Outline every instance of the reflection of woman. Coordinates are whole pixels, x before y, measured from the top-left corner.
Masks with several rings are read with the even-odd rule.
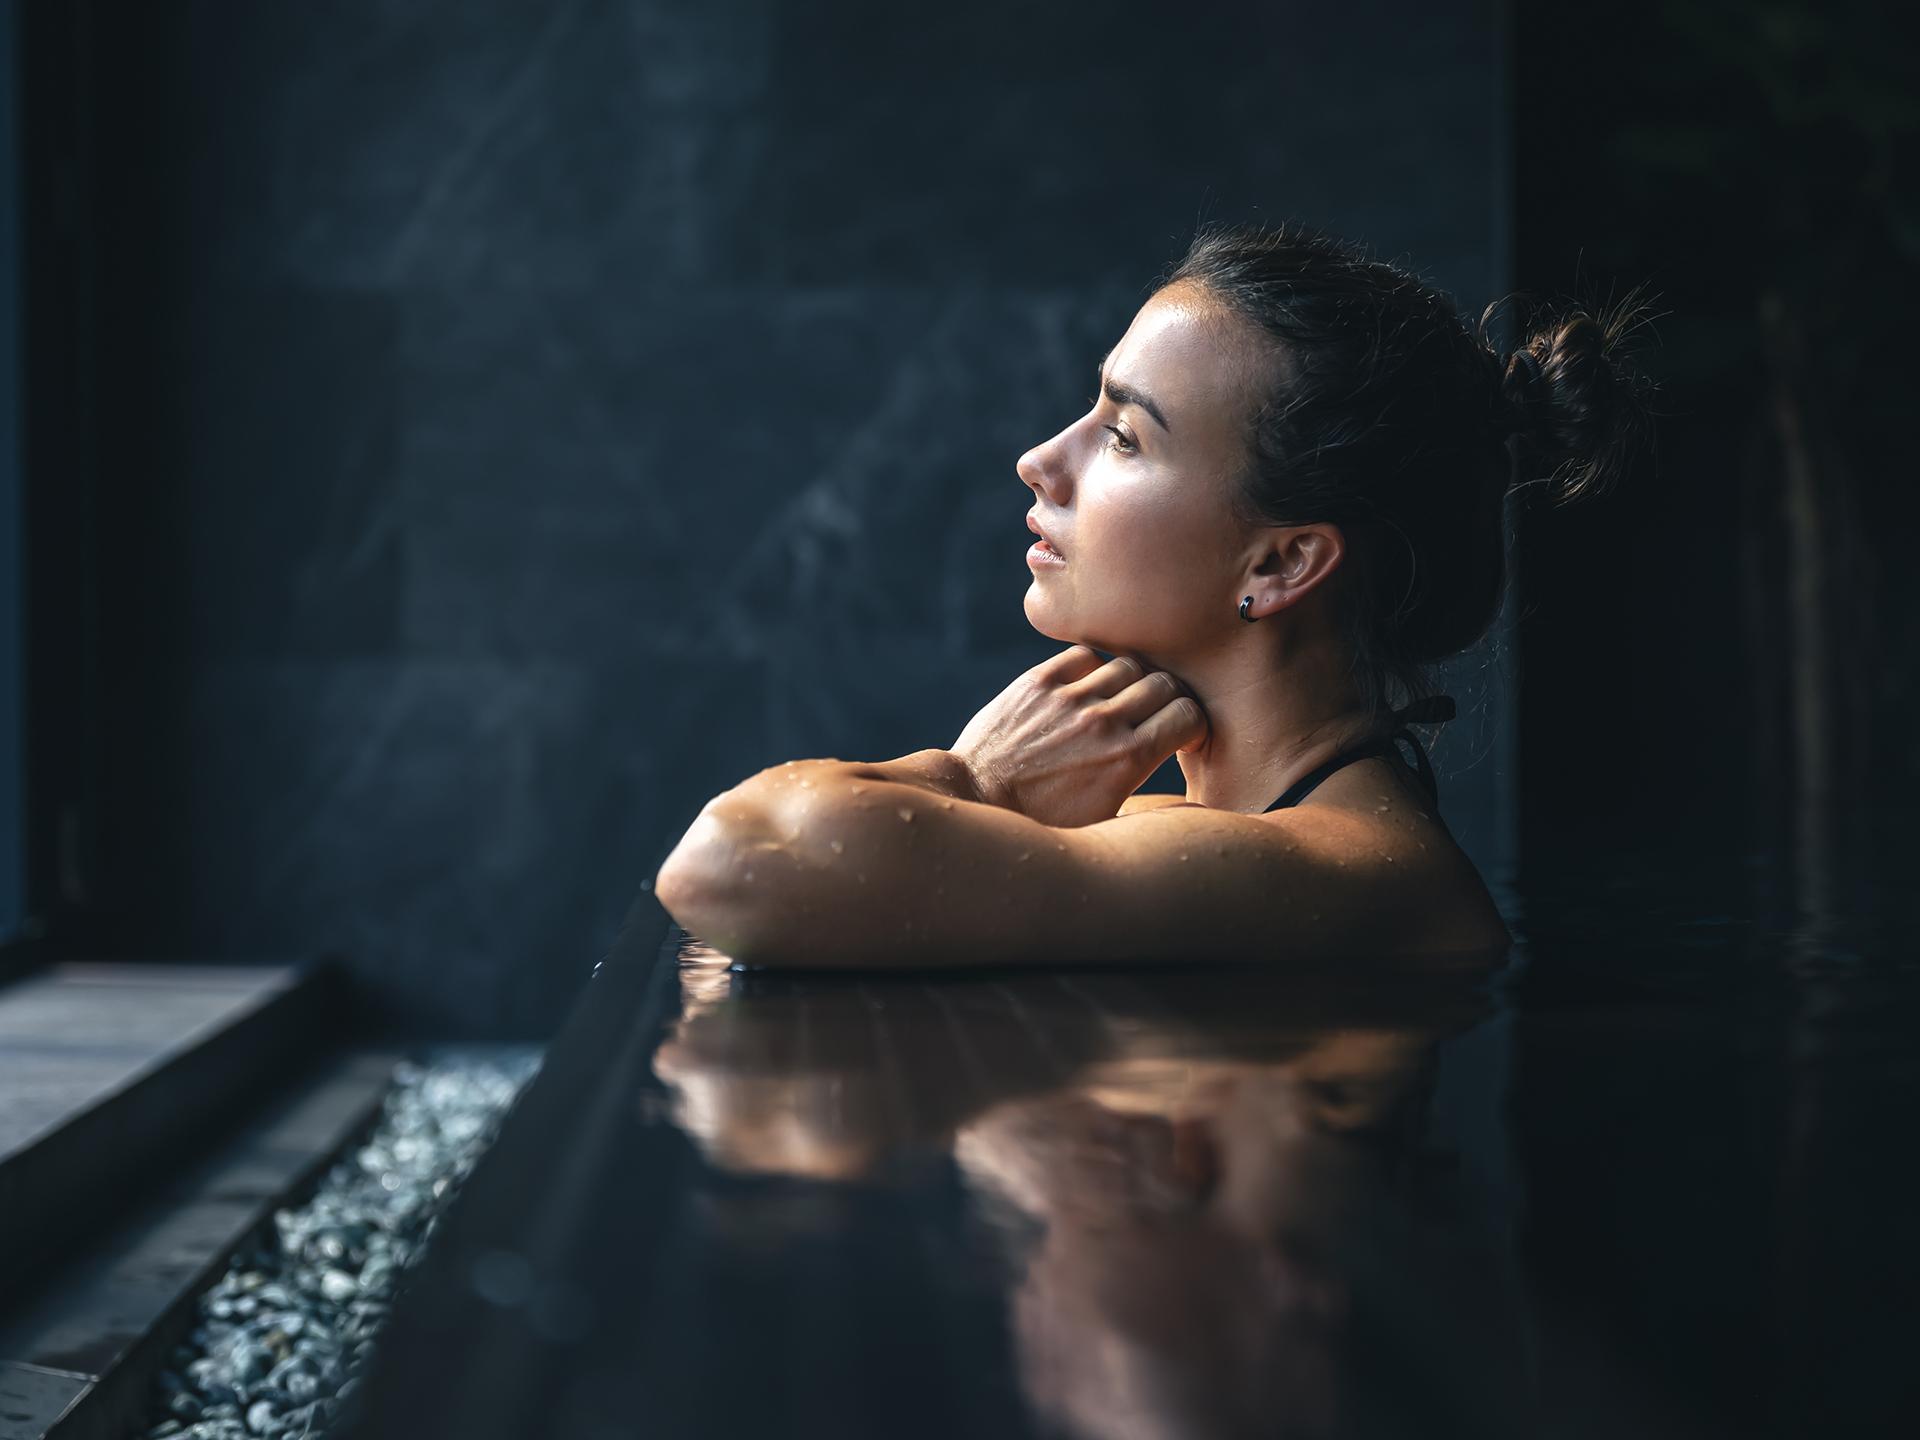
[[[820,986],[762,996],[707,949],[684,971],[686,1010],[655,1066],[677,1093],[680,1119],[712,1161],[725,1169],[840,1180],[884,1178],[900,1151],[952,1149],[1012,1257],[1012,1319],[1021,1376],[1033,1405],[1075,1435],[1107,1437],[1355,1434],[1518,1435],[1514,1337],[1496,1264],[1438,1204],[1424,1131],[1445,1037],[1484,1012],[1484,1002],[1458,988],[1369,998],[1260,976],[1077,977],[1074,981]]]
[[[728,972],[728,957],[695,945],[682,960],[682,1016],[654,1055],[654,1071],[673,1088],[679,1122],[701,1142],[710,1161],[725,1170],[843,1180],[866,1177],[884,1168],[895,1151],[947,1146],[959,1124],[1004,1098],[1058,1086],[1109,1044],[1105,1027],[1050,987],[973,985],[833,986],[792,995],[737,994],[743,978]],[[1034,1042],[1036,1027],[1047,1035],[1044,1046]]]
[[[1285,227],[1204,231],[1104,358],[1088,412],[1019,458],[1017,476],[1032,493],[1027,619],[1068,648],[1031,668],[974,716],[951,745],[879,764],[815,758],[766,769],[706,804],[655,877],[658,898],[690,930],[747,964],[880,965],[1183,959],[1196,950],[1301,963],[1328,956],[1471,957],[1504,950],[1510,937],[1481,879],[1442,821],[1430,766],[1408,723],[1451,715],[1451,698],[1431,696],[1433,665],[1476,642],[1498,611],[1505,574],[1502,500],[1519,467],[1566,480],[1560,499],[1600,489],[1629,463],[1645,434],[1641,387],[1615,354],[1635,315],[1552,315],[1503,356],[1431,285],[1338,239]],[[1183,797],[1134,793],[1171,756],[1186,779]],[[872,544],[914,552],[921,536],[873,535]]]
[[[1287,1062],[1229,1067],[1186,1102],[1167,1107],[1124,1086],[1124,1066],[1104,1078],[1101,1101],[1083,1091],[1018,1101],[982,1117],[961,1133],[955,1150],[973,1180],[1040,1223],[1012,1302],[1022,1375],[1034,1406],[1075,1435],[1113,1440],[1163,1437],[1525,1435],[1525,1376],[1511,1296],[1490,1282],[1498,1270],[1447,1227],[1423,1221],[1403,1180],[1407,1156],[1395,1130],[1421,1102],[1422,1047],[1412,1035],[1378,1032],[1329,1036]]]

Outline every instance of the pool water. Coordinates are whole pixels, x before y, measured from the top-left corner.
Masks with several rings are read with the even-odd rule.
[[[1182,1436],[1703,1436],[1904,1434],[1919,1409],[1920,1247],[1912,1220],[1920,983],[1909,918],[1893,890],[1849,893],[1845,915],[1799,908],[1766,857],[1642,857],[1586,873],[1499,885],[1519,944],[1501,974],[1467,979],[1226,969],[853,975],[741,974],[642,900],[394,1318],[361,1422],[366,1434]],[[538,1279],[510,1306],[475,1292],[474,1264],[508,1252]]]

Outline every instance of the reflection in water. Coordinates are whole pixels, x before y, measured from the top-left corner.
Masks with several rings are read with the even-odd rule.
[[[370,1377],[371,1440],[440,1435],[962,1437],[1286,1434],[1618,1437],[1671,1440],[1910,1433],[1920,1249],[1911,1223],[1920,995],[1907,884],[1809,972],[1774,916],[1738,902],[1745,862],[1664,863],[1624,853],[1580,876],[1528,881],[1525,963],[1486,991],[1407,978],[1360,985],[1247,973],[736,975],[641,906],[455,1208],[388,1328],[386,1369]],[[475,1261],[506,1251],[524,1260],[523,1285],[475,1290]],[[545,1296],[578,1297],[595,1319],[558,1340]]]
[[[720,1170],[868,1184],[913,1183],[932,1165],[956,1162],[1004,1264],[1014,1362],[1030,1407],[1057,1431],[1088,1437],[1532,1434],[1525,1327],[1505,1216],[1512,1188],[1501,1173],[1504,1015],[1472,981],[1380,980],[1363,985],[1250,973],[1020,975],[1006,980],[806,979],[735,975],[714,952],[690,945],[681,959],[683,1013],[653,1063],[675,1094],[678,1121]]]

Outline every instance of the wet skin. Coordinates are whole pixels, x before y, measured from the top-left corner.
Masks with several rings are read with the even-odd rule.
[[[1079,964],[1231,953],[1300,966],[1427,957],[1439,965],[1496,964],[1512,940],[1481,878],[1398,764],[1377,758],[1342,768],[1296,808],[1260,813],[1291,782],[1373,731],[1327,609],[1346,545],[1337,525],[1272,526],[1240,519],[1230,489],[1250,386],[1263,362],[1208,305],[1176,287],[1152,298],[1101,365],[1102,391],[1088,415],[1020,458],[1018,472],[1064,562],[1035,564],[1025,612],[1037,630],[1072,644],[1017,678],[975,715],[952,745],[880,763],[810,758],[768,768],[707,803],[660,870],[654,890],[679,922],[745,964],[816,966]],[[1169,756],[1178,756],[1188,793],[1169,804],[1134,792]]]

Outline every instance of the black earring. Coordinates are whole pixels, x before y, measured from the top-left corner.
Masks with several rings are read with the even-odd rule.
[[[1238,612],[1242,620],[1253,624],[1253,618],[1247,612],[1254,598],[1250,595],[1245,597],[1238,608]]]

